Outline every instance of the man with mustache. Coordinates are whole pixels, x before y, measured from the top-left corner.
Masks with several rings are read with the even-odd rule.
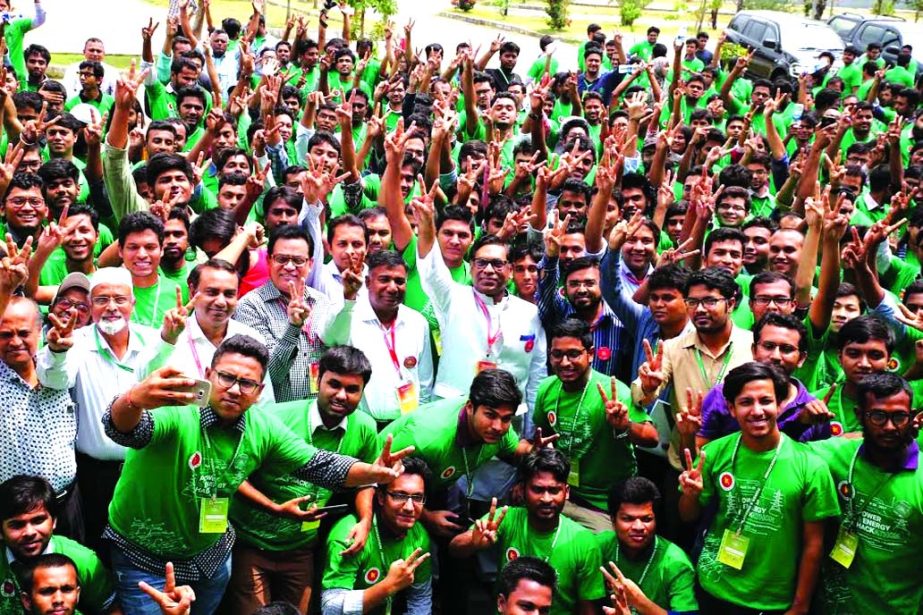
[[[174,347],[161,339],[159,330],[129,321],[135,306],[131,274],[125,268],[104,268],[95,272],[91,280],[90,299],[92,325],[74,330],[74,322],[51,321],[56,324],[47,337],[47,344],[36,357],[38,378],[42,385],[51,389],[65,391],[72,389],[77,405],[77,477],[82,495],[88,542],[92,546],[96,547],[107,519],[107,510],[125,458],[125,448],[114,443],[105,435],[101,420],[106,407],[114,397],[142,379],[147,370],[159,367],[172,353]]]

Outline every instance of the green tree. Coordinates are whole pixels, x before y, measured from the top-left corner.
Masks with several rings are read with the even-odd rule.
[[[546,12],[548,16],[548,24],[552,29],[560,31],[567,27],[569,23],[567,16],[568,0],[547,0]]]
[[[632,26],[635,20],[641,16],[643,10],[647,4],[647,0],[621,0],[619,7],[620,17],[622,26]]]

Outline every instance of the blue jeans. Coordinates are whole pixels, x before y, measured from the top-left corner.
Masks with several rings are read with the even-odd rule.
[[[158,604],[139,588],[138,583],[143,581],[156,588],[162,590],[165,584],[165,576],[155,575],[137,568],[128,559],[118,548],[112,547],[112,568],[115,576],[116,588],[124,615],[162,615]],[[212,615],[217,610],[229,581],[231,569],[231,559],[230,555],[212,578],[198,581],[190,584],[196,597],[192,607],[192,615]]]

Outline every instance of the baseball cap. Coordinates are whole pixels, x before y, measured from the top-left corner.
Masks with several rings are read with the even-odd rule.
[[[89,294],[90,290],[90,280],[86,275],[80,272],[74,272],[67,275],[62,281],[57,290],[56,294],[52,303],[56,303],[61,295],[68,290],[75,288],[78,288]]]

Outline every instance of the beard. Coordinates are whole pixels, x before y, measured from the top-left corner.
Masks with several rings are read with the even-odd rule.
[[[128,323],[124,317],[121,317],[116,320],[100,320],[97,324],[98,329],[103,333],[107,335],[114,335],[120,332],[127,327]]]

